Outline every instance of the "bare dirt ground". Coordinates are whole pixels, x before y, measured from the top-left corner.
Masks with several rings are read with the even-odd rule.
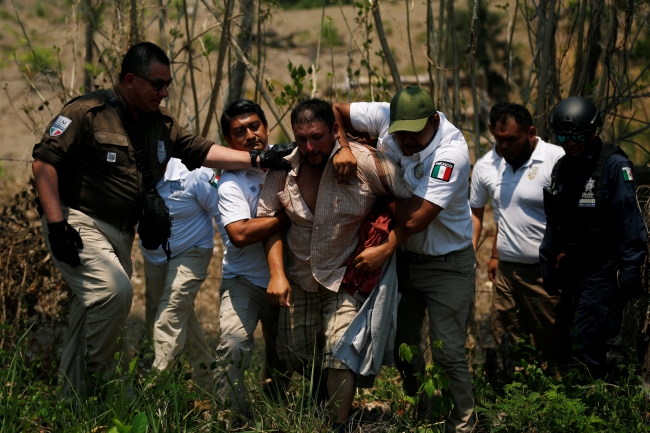
[[[7,197],[23,187],[31,175],[31,151],[48,122],[60,110],[61,104],[43,78],[34,82],[38,93],[29,87],[27,79],[30,75],[19,69],[12,54],[20,61],[27,51],[27,41],[15,17],[15,10],[19,14],[31,43],[37,47],[61,47],[60,56],[64,66],[61,81],[67,85],[74,82],[73,88],[79,88],[81,76],[79,55],[83,39],[82,29],[73,23],[70,2],[56,1],[44,3],[27,0],[15,5],[11,2],[0,2],[0,24],[4,29],[0,34],[0,81],[3,87],[0,97],[0,182],[3,192],[0,196],[0,208],[9,204]],[[322,13],[321,9],[286,11],[275,9],[267,33],[268,39],[280,42],[267,48],[265,67],[266,76],[278,83],[288,83],[287,63],[319,66],[318,75],[305,82],[305,90],[309,92],[314,84],[317,96],[330,96],[335,100],[348,100],[348,93],[344,86],[349,58],[354,68],[359,68],[361,56],[358,48],[364,41],[357,31],[351,43],[347,28],[356,29],[355,12],[352,7],[327,6],[324,18],[331,18],[341,44],[330,48],[326,40],[322,41],[320,55],[316,55]],[[491,212],[486,212],[485,234],[489,234],[478,254],[481,268],[477,270],[477,287],[474,317],[470,324],[471,334],[468,345],[477,354],[476,361],[480,361],[481,349],[492,344],[488,316],[492,289],[486,281],[486,268],[494,233]],[[221,276],[221,243],[217,236],[215,253],[210,266],[210,273],[195,302],[198,317],[213,347],[217,344],[219,331],[218,314],[218,293]],[[408,53],[406,18],[403,3],[384,2],[382,12],[384,25],[399,66],[405,75],[413,74]],[[133,350],[144,331],[144,279],[141,252],[136,244],[133,251],[134,269],[133,281],[134,289],[133,306],[129,317],[130,339]],[[427,71],[422,39],[425,29],[426,6],[424,2],[409,3],[412,22],[410,28],[417,74]],[[207,70],[214,70],[217,52],[213,52],[199,64],[198,91],[199,100],[206,101],[211,87]],[[210,28],[215,22],[203,6],[198,6],[195,35]],[[177,104],[181,97],[191,98],[189,89],[182,96],[176,87],[170,98],[170,104]],[[149,40],[158,41],[157,25],[150,25],[146,33]],[[145,22],[150,23],[155,12],[151,7],[144,10]],[[277,139],[280,128],[274,128],[275,122],[270,118],[272,141]],[[29,119],[23,109],[30,106],[38,107]],[[335,90],[328,89],[328,73],[334,77]],[[185,105],[178,109],[179,119],[187,119]],[[372,45],[371,54],[380,48],[376,37]],[[108,42],[100,34],[97,38],[100,46]],[[350,94],[355,99],[361,90],[353,90]],[[248,94],[252,92],[253,84],[248,80]],[[55,330],[52,335],[60,339],[60,330]],[[39,94],[49,105],[41,105]],[[172,28],[175,23],[171,18],[167,25]],[[381,65],[374,55],[375,64]],[[104,87],[109,83],[99,81]],[[211,133],[215,135],[216,125]]]

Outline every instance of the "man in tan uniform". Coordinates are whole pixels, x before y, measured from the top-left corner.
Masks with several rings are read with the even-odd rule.
[[[134,235],[134,226],[142,213],[144,194],[141,175],[137,169],[133,146],[115,108],[109,104],[106,91],[99,90],[82,96],[68,103],[50,124],[33,152],[33,169],[43,214],[42,225],[47,244],[58,267],[72,290],[69,329],[61,360],[63,398],[69,397],[72,385],[81,395],[94,393],[97,377],[113,371],[117,364],[127,365],[126,319],[131,307],[132,289],[130,278],[132,272],[131,251]],[[126,118],[131,119],[148,154],[152,175],[157,182],[162,176],[169,158],[178,157],[190,170],[204,166],[222,168],[246,168],[265,159],[265,155],[251,155],[222,147],[183,128],[160,103],[168,96],[168,87],[171,83],[169,57],[153,43],[145,42],[132,46],[124,57],[119,79],[112,89]]]

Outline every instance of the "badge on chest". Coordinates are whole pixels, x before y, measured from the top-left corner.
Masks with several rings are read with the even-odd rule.
[[[585,183],[585,189],[582,195],[578,205],[580,207],[595,207],[596,205],[595,192],[594,194],[593,190],[595,186],[595,181],[592,177]]]
[[[185,188],[185,179],[181,179],[177,180],[172,180],[170,183],[170,191],[174,196],[178,196],[182,194],[184,192]]]

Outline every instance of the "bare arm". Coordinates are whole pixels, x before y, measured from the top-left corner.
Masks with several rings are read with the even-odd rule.
[[[217,144],[213,144],[210,149],[203,163],[203,166],[213,168],[226,169],[230,170],[251,168],[251,160],[249,152],[243,152],[221,146]],[[258,158],[258,165],[259,163],[259,156]]]
[[[48,223],[60,222],[64,219],[61,207],[58,185],[58,174],[54,166],[37,158],[34,162],[32,166],[36,184],[36,187],[42,207]]]
[[[490,261],[488,263],[488,277],[493,283],[495,280],[498,267],[499,257],[497,248],[498,232],[498,224],[497,226],[494,241],[492,248],[492,253]]]
[[[278,305],[285,308],[290,306],[290,295],[291,289],[284,270],[283,255],[283,242],[281,233],[277,232],[263,241],[264,248],[266,253],[270,272],[270,281],[267,290],[267,295],[270,301],[274,305]]]
[[[394,229],[390,231],[388,237],[384,243],[378,246],[367,248],[363,251],[354,259],[353,263],[356,269],[362,270],[368,272],[372,272],[382,267],[385,263],[397,249],[400,246],[410,237],[410,234],[400,226],[396,225]]]
[[[428,201],[418,196],[413,195],[410,199],[400,199],[390,204],[391,210],[395,216],[397,224],[403,228],[411,235],[418,233],[426,229],[431,222],[436,218],[443,208]]]
[[[279,212],[276,216],[272,217],[253,218],[234,222],[225,226],[226,231],[232,244],[238,248],[242,248],[248,245],[263,241],[274,233],[278,232],[288,224],[289,220],[285,212]]]
[[[479,242],[482,230],[482,226],[485,207],[476,208],[472,207],[471,209],[473,226],[473,232],[472,243],[474,247],[475,251],[478,251],[478,242]]]
[[[339,143],[343,146],[349,144],[346,138],[346,128],[352,128],[351,120],[350,115],[350,103],[333,103],[332,106],[336,122],[338,126]]]
[[[356,174],[357,161],[349,148],[349,143],[347,140],[345,129],[347,127],[351,127],[349,108],[351,104],[342,104],[334,103],[333,110],[338,128],[338,140],[341,148],[336,154],[333,159],[333,164],[335,171],[335,176],[339,182],[347,182],[352,176]]]

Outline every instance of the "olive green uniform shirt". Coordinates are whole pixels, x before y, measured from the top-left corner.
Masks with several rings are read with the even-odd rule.
[[[134,150],[118,114],[109,103],[105,90],[98,90],[79,97],[64,106],[59,116],[50,123],[41,140],[34,148],[32,156],[52,165],[57,169],[59,184],[59,193],[61,201],[70,207],[116,225],[136,223],[141,215],[144,196],[141,177],[137,169]],[[213,142],[189,132],[178,123],[167,109],[161,107],[157,112],[144,114],[137,120],[132,118],[145,147],[148,151],[152,174],[156,182],[163,176],[170,157],[180,158],[190,171],[201,166]],[[113,93],[117,96],[125,116],[132,116],[118,90],[113,87]]]

